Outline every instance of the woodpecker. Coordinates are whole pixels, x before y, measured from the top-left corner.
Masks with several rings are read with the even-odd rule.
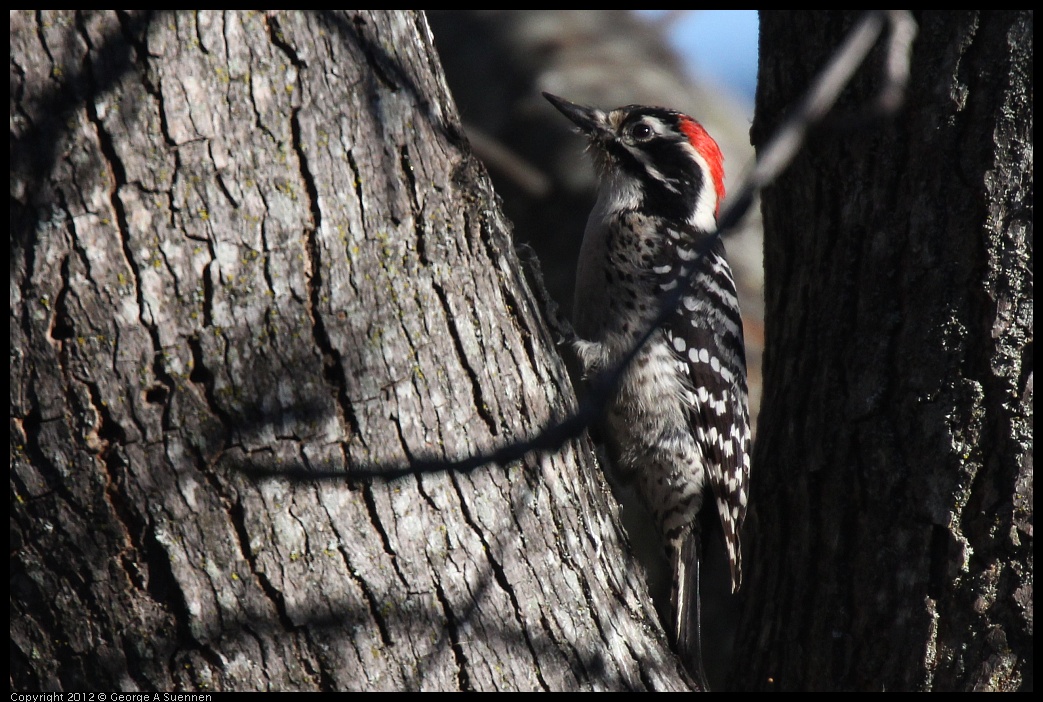
[[[586,379],[617,366],[654,325],[651,334],[619,378],[599,428],[615,480],[632,485],[653,517],[670,567],[669,621],[663,622],[680,656],[705,686],[701,651],[699,573],[703,553],[699,515],[705,498],[715,506],[724,537],[733,593],[742,580],[740,533],[747,507],[750,460],[750,435],[743,333],[734,280],[716,229],[720,203],[724,196],[723,157],[717,144],[697,121],[677,111],[633,104],[608,111],[579,105],[545,92],[544,96],[586,135],[599,177],[598,198],[586,225],[577,272],[573,316],[576,335],[573,345]]]

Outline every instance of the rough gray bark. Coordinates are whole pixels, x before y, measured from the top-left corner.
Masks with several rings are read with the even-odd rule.
[[[686,686],[638,578],[627,567],[612,506],[585,439],[568,443],[560,452],[463,473],[440,471],[392,480],[309,480],[300,472],[378,470],[420,458],[457,458],[530,435],[572,406],[572,389],[527,287],[486,177],[469,153],[420,13],[18,13],[11,15],[12,262],[11,267],[11,686],[13,690],[440,689],[677,689]]]
[[[893,122],[849,122],[880,86],[879,54],[840,103],[849,116],[816,133],[784,177],[764,194],[766,305],[764,392],[748,529],[751,554],[737,681],[750,688],[984,690],[1032,689],[1032,12],[923,12],[913,55],[911,86],[906,106]],[[753,142],[760,146],[858,15],[847,13],[762,13],[759,90]]]

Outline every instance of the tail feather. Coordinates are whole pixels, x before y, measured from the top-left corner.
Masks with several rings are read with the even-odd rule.
[[[671,593],[671,608],[673,613],[672,632],[678,654],[702,690],[709,691],[703,663],[702,648],[700,580],[701,548],[701,531],[696,527],[685,531],[678,540],[673,556],[673,575]]]

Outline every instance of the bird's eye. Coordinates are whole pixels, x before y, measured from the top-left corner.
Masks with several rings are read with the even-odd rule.
[[[635,140],[642,141],[646,140],[652,137],[654,132],[651,127],[643,123],[638,123],[631,128],[631,135]]]

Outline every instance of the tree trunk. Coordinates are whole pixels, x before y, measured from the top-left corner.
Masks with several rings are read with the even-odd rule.
[[[680,689],[686,680],[666,644],[639,576],[628,566],[613,506],[585,438],[504,466],[411,473],[390,481],[365,476],[427,459],[457,459],[532,435],[574,406],[571,386],[527,285],[487,180],[462,135],[422,13],[118,13],[22,12],[11,15],[11,382],[11,687],[18,690]],[[329,472],[343,472],[344,479],[308,479]]]
[[[878,51],[840,103],[842,116],[817,133],[781,180],[764,193],[766,304],[764,394],[754,466],[748,587],[737,678],[745,687],[786,689],[975,690],[1032,689],[1032,12],[923,12],[913,53],[911,83],[905,107],[893,121],[868,121],[859,111],[880,87],[883,53]],[[850,12],[762,13],[759,90],[753,142],[760,147],[858,16]]]

